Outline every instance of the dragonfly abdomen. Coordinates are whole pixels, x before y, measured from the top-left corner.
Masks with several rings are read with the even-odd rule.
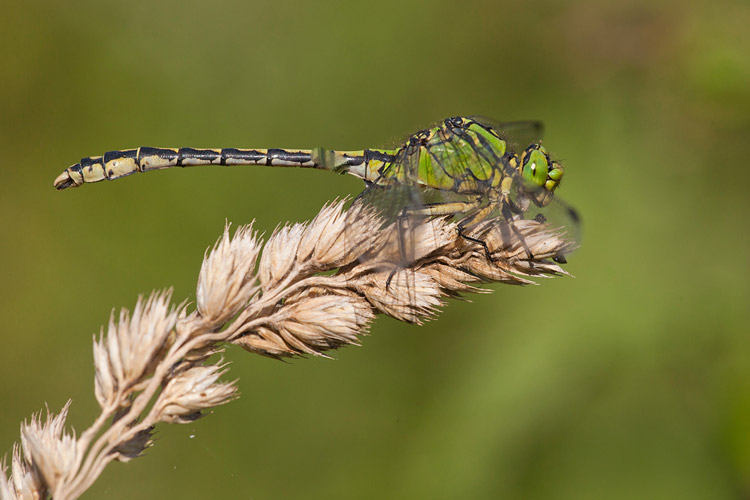
[[[242,149],[232,148],[214,149],[141,147],[136,149],[110,151],[101,156],[83,158],[80,162],[73,165],[67,169],[55,179],[54,186],[58,189],[81,186],[82,184],[116,179],[139,172],[176,167],[182,167],[206,165],[251,165],[322,168],[313,158],[312,150],[260,149]]]

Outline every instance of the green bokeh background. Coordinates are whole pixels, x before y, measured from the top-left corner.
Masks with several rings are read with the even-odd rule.
[[[420,328],[380,318],[361,347],[337,351],[335,361],[305,358],[282,364],[234,349],[227,352],[243,398],[188,426],[161,426],[158,441],[145,458],[110,466],[84,498],[429,499],[701,499],[750,498],[750,405],[749,270],[750,4],[745,1],[682,2],[434,1],[99,1],[48,1],[5,4],[0,25],[0,169],[0,316],[3,320],[0,354],[0,450],[10,450],[22,420],[48,403],[54,412],[73,397],[69,421],[80,433],[96,416],[90,341],[114,307],[132,307],[138,294],[173,285],[176,298],[192,297],[203,252],[219,235],[226,220],[270,231],[280,222],[308,220],[327,201],[362,188],[356,179],[296,169],[193,169],[155,173],[59,193],[50,185],[57,173],[81,157],[138,145],[356,148],[385,145],[449,115],[484,114],[501,120],[542,119],[547,127],[545,145],[567,165],[561,195],[582,212],[585,239],[566,267],[576,278],[559,278],[526,288],[494,286],[495,293],[449,304],[438,320]]]

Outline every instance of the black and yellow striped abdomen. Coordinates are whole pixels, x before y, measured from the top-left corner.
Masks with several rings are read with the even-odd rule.
[[[231,148],[215,149],[140,147],[136,149],[110,151],[101,156],[83,158],[80,162],[73,165],[67,169],[55,179],[54,184],[57,189],[79,186],[86,183],[117,179],[134,173],[167,168],[206,165],[253,165],[326,168],[313,162],[313,152],[308,150],[264,149],[241,149]]]

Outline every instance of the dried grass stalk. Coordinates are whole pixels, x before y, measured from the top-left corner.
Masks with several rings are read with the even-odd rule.
[[[530,220],[516,220],[511,228],[505,221],[488,220],[469,231],[467,240],[459,236],[456,224],[444,218],[424,221],[409,229],[409,260],[405,262],[403,228],[385,224],[373,211],[356,205],[344,212],[344,200],[325,206],[311,222],[280,227],[269,238],[261,255],[262,242],[249,224],[231,234],[228,227],[203,261],[198,279],[195,310],[189,312],[186,304],[172,305],[171,291],[156,292],[138,300],[132,313],[123,309],[118,316],[112,315],[106,331],[94,338],[95,396],[103,412],[79,437],[63,430],[70,402],[55,416],[48,411],[44,423],[39,413],[21,427],[21,446],[13,449],[10,477],[5,475],[6,461],[0,462],[0,499],[54,498],[60,500],[79,498],[111,461],[129,461],[153,445],[152,434],[157,422],[186,423],[203,416],[204,412],[238,397],[236,382],[219,382],[228,369],[222,361],[208,361],[229,342],[257,354],[278,358],[307,354],[325,356],[327,351],[357,342],[379,312],[417,325],[435,315],[446,297],[485,290],[478,285],[494,282],[522,285],[534,283],[528,278],[567,274],[554,260],[575,248],[560,229]],[[486,247],[470,240],[484,240]]]

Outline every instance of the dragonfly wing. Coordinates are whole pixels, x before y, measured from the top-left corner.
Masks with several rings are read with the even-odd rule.
[[[543,136],[544,128],[542,122],[533,120],[525,121],[499,122],[483,116],[473,116],[472,119],[492,129],[503,139],[507,142],[509,150],[513,153],[520,154],[527,147],[532,144],[540,142]]]
[[[580,243],[581,235],[581,228],[580,217],[575,209],[554,193],[525,179],[518,171],[503,160],[501,164],[503,173],[512,179],[510,198],[514,206],[515,218],[520,219],[534,220],[545,223],[552,230],[565,233],[565,239],[571,242],[570,249],[577,247]],[[473,117],[474,120],[494,130],[500,138],[506,141],[509,151],[516,156],[520,162],[520,153],[530,145],[539,144],[543,133],[543,126],[541,122],[535,121],[520,121],[500,123],[486,117]]]
[[[570,242],[569,251],[571,251],[579,246],[581,242],[581,220],[577,211],[561,197],[529,182],[516,172],[513,172],[513,182],[509,197],[516,210],[516,219],[531,220],[546,224],[550,230],[564,235],[564,239]],[[537,201],[541,199],[545,200],[542,206]]]
[[[575,247],[580,241],[580,219],[576,211],[568,204],[548,190],[527,181],[510,162],[520,160],[519,154],[530,145],[538,144],[543,128],[541,123],[533,121],[500,123],[484,118],[471,118],[483,126],[491,128],[507,145],[507,151],[503,153],[498,147],[459,126],[452,129],[430,150],[433,155],[433,171],[449,172],[454,187],[440,191],[446,203],[461,198],[457,191],[468,193],[464,198],[467,207],[472,206],[471,200],[484,198],[493,188],[481,183],[500,171],[503,176],[511,179],[510,197],[513,210],[504,210],[501,205],[492,213],[483,213],[483,220],[493,219],[504,225],[507,218],[535,220],[546,224],[552,230],[565,233],[565,239],[571,242],[567,249]],[[456,214],[457,219],[472,220],[470,211]],[[477,185],[474,194],[470,194],[472,185]]]
[[[356,218],[369,213],[374,214],[381,219],[378,250],[375,254],[361,255],[358,265],[375,266],[376,272],[372,274],[379,282],[370,284],[369,292],[364,295],[381,311],[403,321],[418,323],[430,316],[440,302],[439,288],[430,276],[419,271],[419,262],[448,241],[445,234],[436,230],[425,211],[424,190],[418,181],[418,169],[422,151],[417,141],[411,141],[397,152],[392,162],[384,167],[380,176],[355,198],[348,210],[348,217]],[[356,242],[358,235],[351,234],[346,238]],[[356,227],[348,221],[346,227]]]

